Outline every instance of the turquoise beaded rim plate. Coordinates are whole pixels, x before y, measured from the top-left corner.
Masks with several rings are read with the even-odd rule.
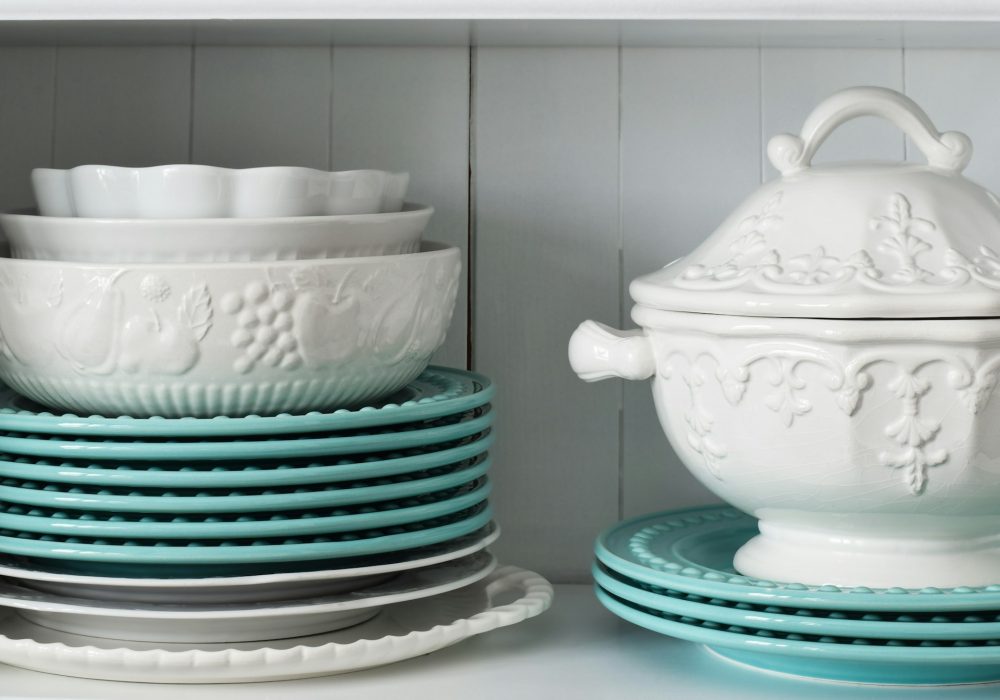
[[[724,625],[749,627],[780,632],[818,636],[825,635],[838,637],[923,640],[1000,639],[1000,615],[997,611],[938,613],[883,613],[830,611],[763,606],[709,598],[661,588],[628,579],[595,563],[592,572],[595,582],[603,589],[630,604],[680,616]]]
[[[60,536],[117,539],[175,539],[196,540],[264,538],[318,535],[393,527],[449,515],[469,508],[485,500],[491,491],[491,484],[485,476],[461,486],[407,499],[346,508],[256,514],[252,516],[236,514],[226,518],[202,515],[182,518],[169,514],[160,518],[140,514],[124,517],[119,514],[18,508],[9,504],[0,504],[0,529]]]
[[[902,685],[928,685],[982,683],[1000,680],[1000,640],[921,641],[917,640],[870,640],[841,637],[791,634],[715,623],[671,614],[631,604],[595,585],[597,599],[611,612],[624,620],[658,633],[705,645],[718,656],[759,669],[800,676],[845,682]]]
[[[261,511],[285,511],[340,507],[374,503],[418,496],[454,487],[480,477],[486,473],[492,462],[486,453],[453,466],[378,480],[338,483],[322,487],[270,488],[250,490],[185,491],[150,488],[139,490],[117,489],[105,487],[81,487],[39,482],[18,482],[21,486],[0,485],[0,504],[8,507],[12,504],[54,509],[116,513],[169,514],[243,514]]]
[[[144,462],[138,465],[120,462],[55,461],[24,456],[0,460],[0,479],[51,482],[84,486],[105,486],[127,488],[257,488],[335,483],[400,475],[456,464],[484,453],[494,444],[494,433],[487,432],[449,443],[390,453],[373,453],[355,457],[350,455],[327,461],[308,460],[265,462]]]
[[[111,439],[91,440],[34,435],[0,434],[0,453],[4,453],[61,459],[158,461],[205,460],[245,460],[290,459],[391,451],[432,445],[457,440],[482,432],[492,425],[493,416],[488,404],[468,412],[431,421],[362,431],[289,437],[282,439],[253,439],[245,438],[206,440]]]
[[[198,577],[193,572],[204,566],[199,575],[221,575],[204,573],[209,570],[232,576],[248,573],[235,569],[228,569],[228,565],[301,562],[373,555],[427,546],[466,535],[486,525],[492,518],[491,506],[485,501],[476,506],[449,516],[383,529],[297,538],[291,537],[189,542],[137,539],[114,544],[104,538],[60,537],[0,529],[0,551],[10,555],[52,560],[169,566],[169,570],[158,574],[151,568],[146,568],[146,578]]]
[[[977,588],[873,589],[863,587],[811,586],[793,582],[776,582],[749,578],[738,574],[732,567],[733,557],[738,548],[758,533],[756,519],[728,506],[711,506],[698,508],[660,512],[625,521],[609,528],[598,537],[595,546],[596,558],[609,568],[632,579],[672,590],[725,600],[787,607],[841,610],[928,612],[1000,610],[1000,584]]]
[[[422,421],[466,412],[492,401],[496,389],[486,376],[464,370],[431,366],[403,389],[379,403],[354,409],[343,409],[328,413],[314,412],[298,415],[197,418],[149,418],[86,416],[53,413],[8,389],[0,389],[0,431],[39,434],[121,437],[206,437],[272,435],[338,431]]]

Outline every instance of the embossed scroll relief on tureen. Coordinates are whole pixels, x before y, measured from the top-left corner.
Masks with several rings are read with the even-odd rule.
[[[683,462],[714,493],[759,519],[760,534],[738,551],[733,566],[745,576],[807,584],[882,587],[949,587],[1000,584],[1000,318],[1000,199],[961,175],[973,152],[969,138],[958,132],[939,133],[924,112],[908,98],[891,90],[866,87],[847,89],[823,101],[806,120],[800,136],[781,134],[769,140],[768,157],[782,175],[754,192],[696,251],[631,284],[636,331],[619,332],[592,321],[583,322],[570,341],[570,361],[587,382],[605,378],[652,379],[655,404],[664,431]],[[829,134],[843,122],[865,115],[885,118],[903,130],[925,157],[928,164],[867,162],[814,166],[811,159]]]

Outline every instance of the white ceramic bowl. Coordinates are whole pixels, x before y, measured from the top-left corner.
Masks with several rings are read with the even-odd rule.
[[[223,262],[297,260],[401,254],[416,252],[434,208],[417,204],[406,204],[402,211],[393,213],[246,219],[99,219],[43,216],[21,213],[0,214],[0,225],[15,258],[62,261],[109,263],[140,263]]]
[[[293,413],[335,409],[374,400],[397,390],[420,374],[444,339],[453,311],[461,268],[459,249],[425,242],[421,252],[405,255],[264,263],[149,265],[98,265],[0,258],[0,381],[43,405],[84,415],[199,416]]]
[[[187,218],[248,218],[397,212],[402,206],[409,179],[409,174],[370,170],[329,172],[300,167],[269,167],[234,169],[192,164],[177,164],[138,168],[97,165],[83,165],[67,170],[39,168],[32,171],[32,183],[40,213],[44,216],[106,218],[182,219]]]
[[[972,153],[968,138],[956,132],[939,133],[924,112],[903,95],[880,88],[854,88],[831,96],[807,118],[801,136],[779,135],[771,140],[767,154],[783,176],[761,187],[689,256],[632,282],[636,331],[618,332],[588,321],[570,339],[570,362],[583,379],[654,377],[653,394],[661,425],[682,462],[713,492],[759,519],[760,534],[739,549],[733,565],[742,574],[756,578],[817,585],[920,588],[1000,585],[1000,402],[995,387],[1000,377],[1000,259],[994,248],[1000,233],[1000,199],[960,175]],[[898,125],[927,157],[928,165],[865,163],[812,166],[810,159],[824,139],[843,122],[859,116],[881,116]]]

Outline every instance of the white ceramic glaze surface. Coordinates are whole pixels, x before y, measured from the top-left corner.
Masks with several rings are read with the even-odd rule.
[[[0,258],[0,379],[12,388],[45,406],[86,414],[175,417],[291,413],[346,407],[390,394],[418,376],[445,338],[455,303],[461,267],[460,249],[427,242],[419,254],[267,263],[102,266]]]
[[[433,212],[433,207],[407,203],[399,212],[378,214],[239,219],[226,218],[204,219],[102,219],[44,216],[25,213],[0,214],[0,226],[10,246],[12,257],[44,260],[107,263],[235,262],[318,259],[414,253],[419,249],[421,237]]]
[[[486,577],[496,568],[496,559],[487,552],[479,552],[457,560],[402,573],[388,581],[354,591],[322,594],[318,597],[275,601],[205,605],[188,603],[160,604],[92,600],[49,593],[0,582],[0,606],[15,609],[25,619],[47,628],[66,632],[127,641],[221,643],[280,639],[315,634],[343,628],[369,619],[386,605],[427,598],[470,585]]]
[[[118,642],[52,631],[14,618],[5,619],[0,637],[0,662],[55,674],[100,679],[156,683],[214,683],[266,681],[329,675],[379,666],[433,652],[473,636],[518,623],[541,614],[552,605],[553,587],[538,574],[507,565],[475,584],[423,600],[392,605],[368,623],[329,634],[264,643],[208,644],[158,644]]]
[[[781,316],[962,316],[1000,312],[999,265],[988,262],[986,244],[1000,233],[1000,208],[995,197],[959,176],[972,148],[962,135],[938,134],[913,102],[891,91],[861,87],[833,95],[808,118],[802,137],[779,136],[768,150],[784,177],[766,186],[690,256],[632,284],[633,318],[642,330],[619,332],[588,320],[569,341],[572,368],[587,382],[609,377],[651,378],[659,420],[676,453],[700,481],[722,498],[760,519],[760,534],[739,550],[734,564],[741,573],[758,578],[812,584],[906,588],[978,586],[1000,583],[1000,438],[995,429],[1000,413],[994,390],[1000,370],[1000,318],[790,318]],[[847,119],[866,114],[885,116],[901,126],[928,156],[928,167],[863,165],[809,169],[811,154],[833,128]],[[847,248],[876,251],[849,257],[840,254]],[[789,254],[792,248],[813,252],[800,258]],[[954,251],[979,250],[973,260]],[[919,213],[916,202],[924,202],[931,213]]]
[[[134,168],[103,165],[83,165],[67,170],[36,168],[32,173],[32,184],[40,212],[43,216],[137,219],[236,218],[281,217],[346,214],[367,214],[398,211],[402,205],[409,179],[408,173],[392,173],[376,170],[329,172],[300,167],[267,167],[235,169],[189,164],[174,164],[150,167]]]

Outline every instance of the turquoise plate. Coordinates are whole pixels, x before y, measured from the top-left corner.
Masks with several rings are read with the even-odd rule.
[[[144,564],[147,578],[197,577],[201,575],[245,575],[246,571],[234,566],[244,564],[256,565],[367,556],[421,547],[461,537],[486,525],[492,517],[491,506],[484,502],[474,507],[449,516],[383,529],[304,537],[222,540],[215,543],[205,541],[181,543],[170,540],[139,539],[116,543],[103,539],[42,535],[0,529],[0,552],[16,556],[53,560],[46,565],[51,571],[55,560],[112,564]],[[158,573],[153,567],[166,567]]]
[[[1000,639],[1000,616],[997,612],[915,613],[881,613],[829,611],[764,606],[708,598],[664,589],[623,577],[597,563],[592,570],[595,582],[602,588],[629,603],[676,615],[728,625],[751,627],[789,633],[864,638],[923,640]]]
[[[662,612],[631,604],[596,586],[596,594],[601,603],[615,615],[627,621],[658,633],[705,645],[713,652],[728,659],[764,670],[808,677],[848,682],[905,685],[924,685],[980,683],[1000,680],[1000,640],[959,641],[867,640],[839,637],[790,634],[737,626],[728,626]]]
[[[494,397],[495,389],[490,380],[479,374],[463,370],[432,366],[399,392],[379,403],[351,410],[343,409],[328,413],[314,412],[298,415],[197,418],[149,418],[86,416],[53,413],[8,389],[0,389],[0,431],[27,433],[117,437],[191,437],[272,435],[338,431],[422,421],[465,412],[486,404]]]
[[[292,459],[408,449],[457,440],[479,433],[491,426],[494,416],[487,405],[462,414],[425,422],[371,430],[277,439],[156,440],[122,439],[91,440],[14,434],[0,434],[0,452],[61,459],[126,460],[146,461],[151,460],[247,460]]]
[[[20,508],[11,504],[0,505],[0,529],[72,537],[127,539],[171,539],[212,540],[285,537],[336,533],[385,528],[442,517],[471,507],[485,500],[491,491],[491,485],[485,476],[460,486],[403,500],[387,501],[369,505],[346,508],[255,514],[251,516],[236,514],[225,517],[210,515],[195,515],[187,517],[164,515],[159,517],[137,514],[126,517],[119,514]]]
[[[609,568],[632,579],[681,592],[733,601],[798,608],[865,611],[931,612],[1000,610],[1000,584],[977,588],[873,589],[862,587],[813,586],[754,579],[737,574],[732,566],[733,557],[738,548],[758,533],[755,519],[726,505],[662,512],[631,519],[613,526],[598,537],[595,547],[597,559]]]
[[[49,587],[94,588],[121,586],[134,592],[141,589],[178,590],[178,586],[189,585],[204,590],[234,585],[276,585],[283,581],[293,586],[298,583],[347,577],[379,575],[450,560],[485,549],[499,537],[500,529],[493,520],[468,534],[425,546],[365,556],[345,557],[297,562],[273,562],[261,566],[230,564],[215,566],[188,567],[194,578],[184,578],[184,567],[154,565],[112,563],[108,564],[15,556],[1,557],[0,576]],[[121,579],[144,579],[131,584]]]
[[[325,463],[313,460],[261,462],[144,462],[137,465],[119,462],[54,461],[22,456],[0,461],[0,478],[69,484],[83,486],[106,486],[122,488],[257,488],[333,483],[399,475],[456,464],[486,452],[494,442],[493,432],[487,432],[449,443],[390,453],[372,453],[356,457],[348,456]]]
[[[458,486],[484,475],[490,466],[489,454],[484,454],[454,466],[372,481],[347,482],[324,486],[246,490],[235,491],[226,489],[184,492],[180,490],[91,488],[34,482],[19,482],[22,486],[0,485],[0,503],[80,511],[100,511],[108,513],[178,514],[241,514],[262,511],[284,511],[368,504],[417,496]]]

